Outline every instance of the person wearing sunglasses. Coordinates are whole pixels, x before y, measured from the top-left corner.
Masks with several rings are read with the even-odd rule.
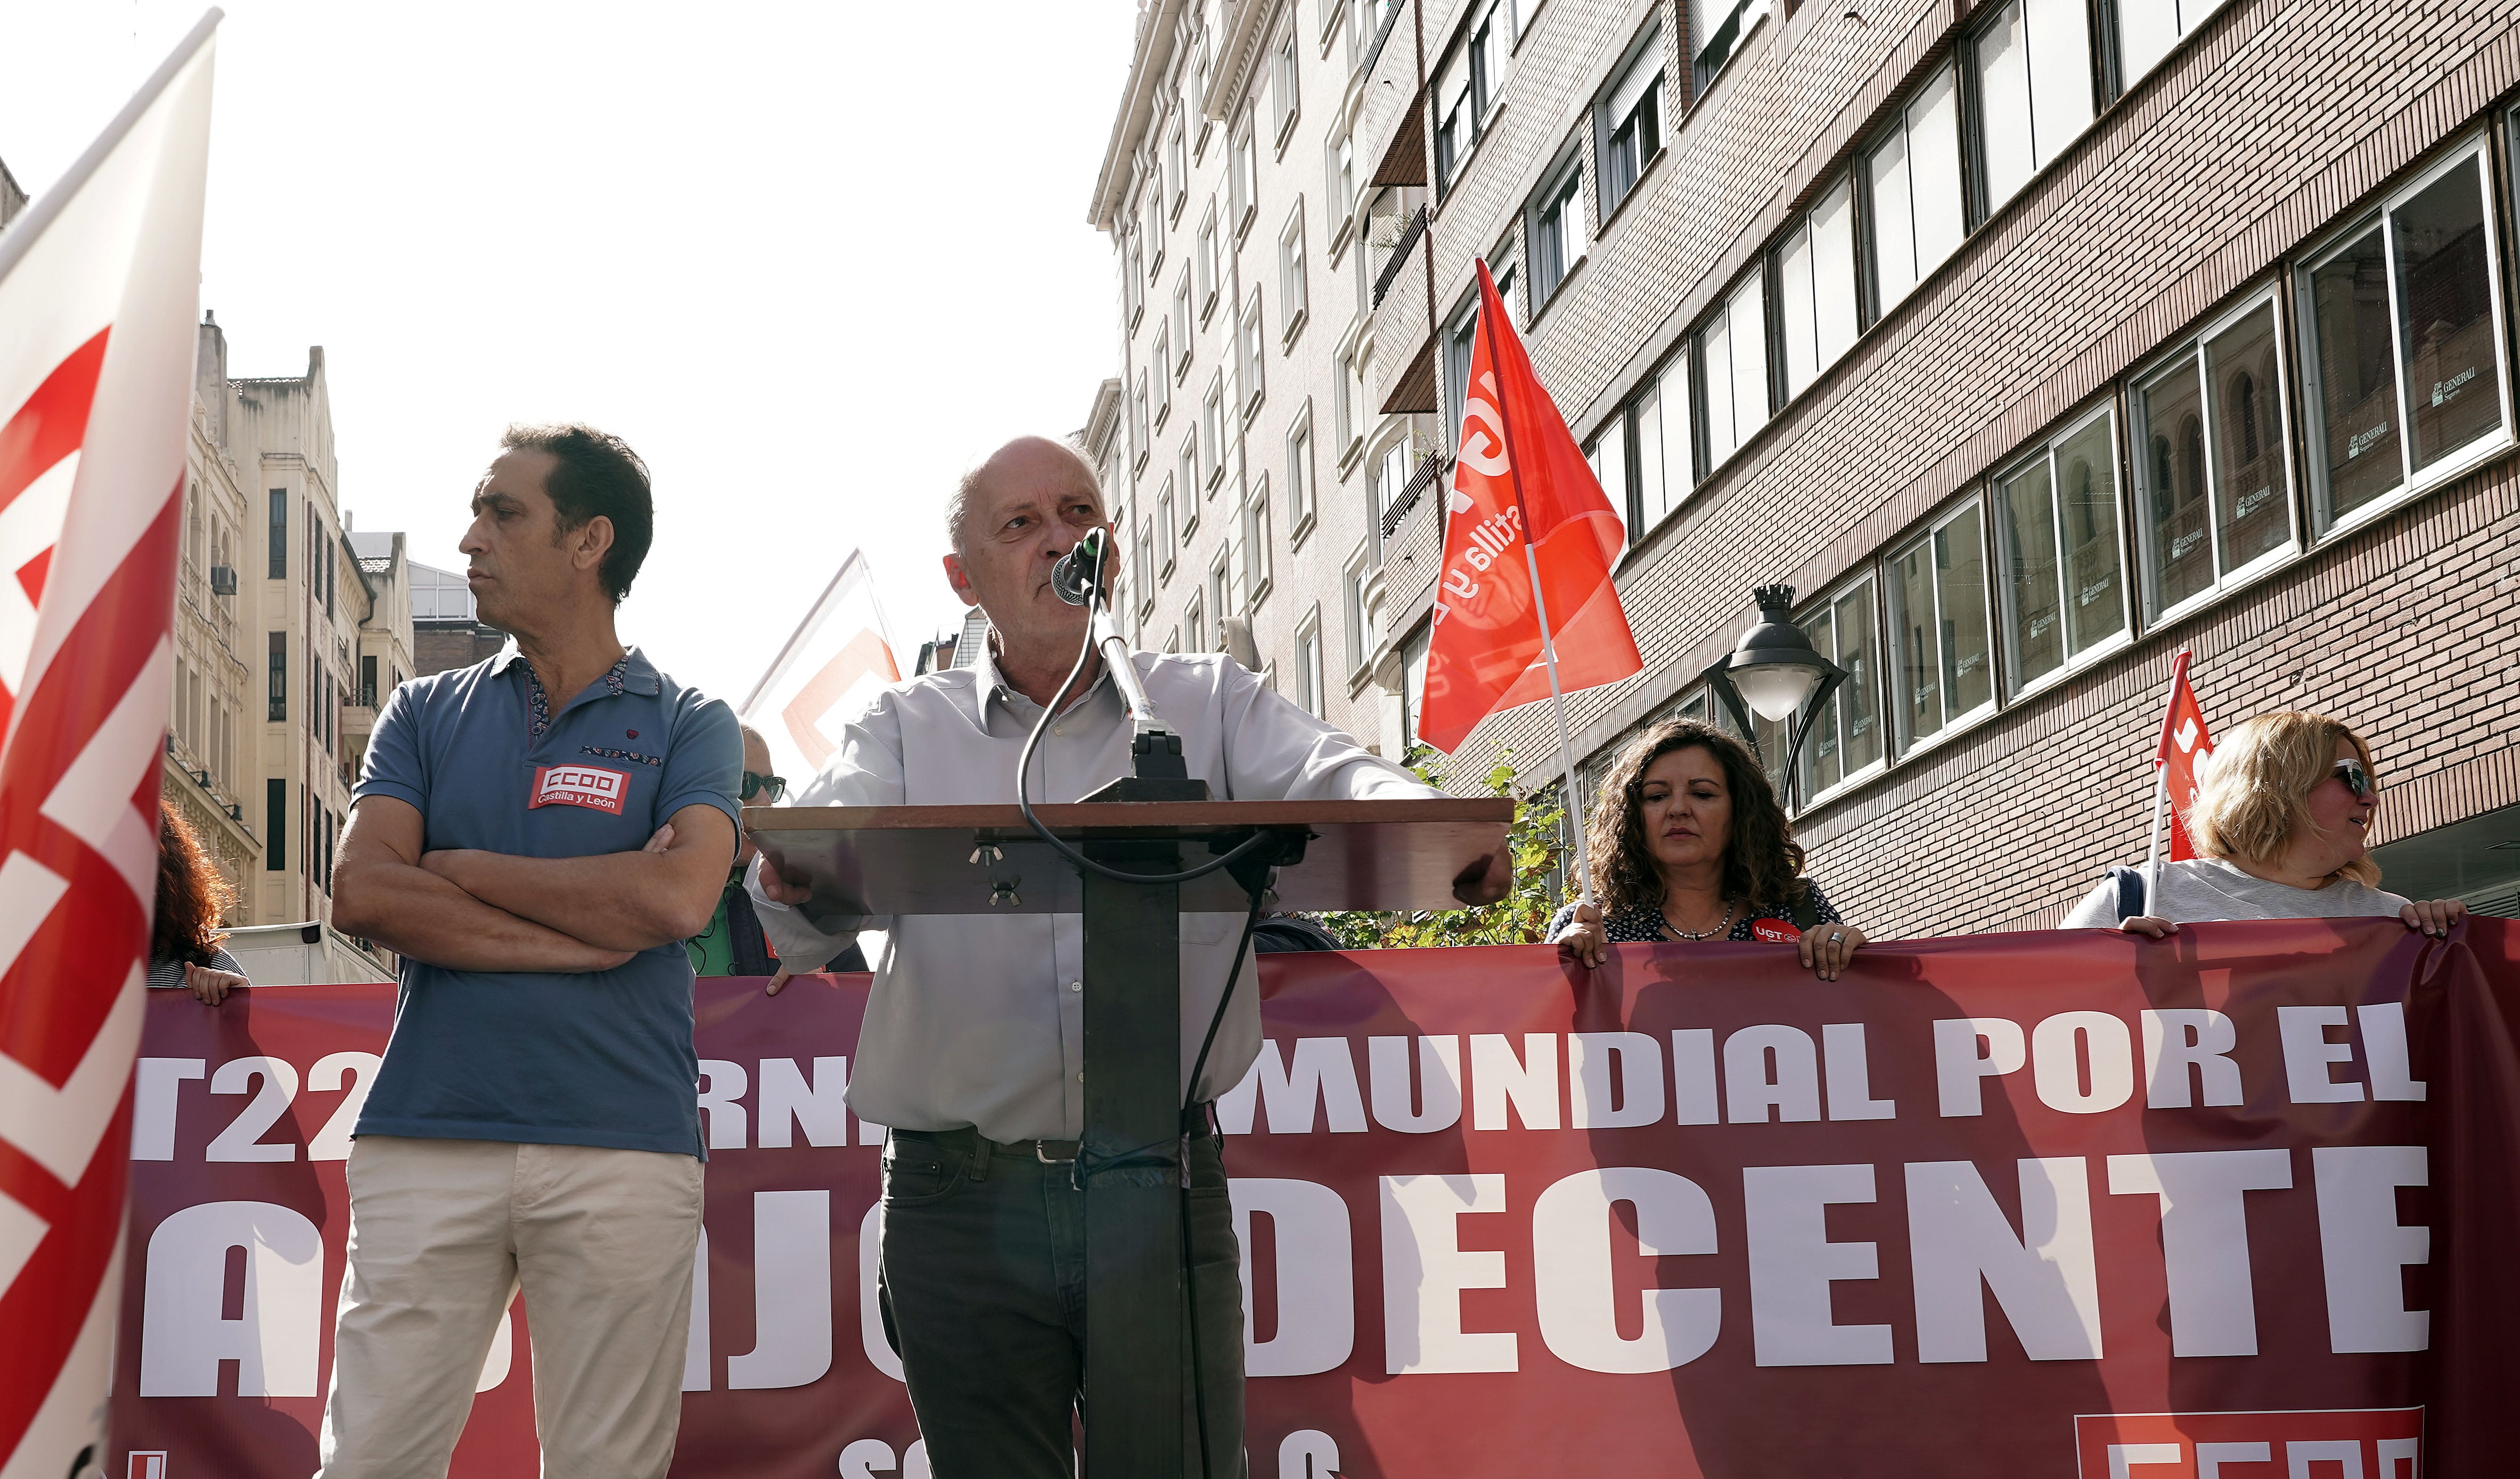
[[[2380,796],[2368,744],[2345,725],[2322,715],[2280,710],[2252,717],[2228,732],[2214,751],[2188,823],[2199,858],[2162,863],[2148,898],[2139,874],[2117,869],[2066,917],[2063,927],[2111,927],[2162,939],[2186,922],[2264,919],[2392,917],[2431,936],[2444,936],[2467,912],[2459,900],[2412,901],[2377,887],[2381,870],[2367,855],[2367,840]]]
[[[707,929],[684,942],[697,976],[773,977],[768,991],[775,996],[795,973],[784,964],[768,941],[742,878],[758,850],[748,833],[741,835],[737,857]],[[775,774],[767,740],[749,725],[739,725],[743,748],[741,799],[744,806],[777,805],[787,793],[788,780]],[[864,971],[868,968],[861,949],[852,939],[827,962],[810,963],[798,968],[809,971]]]

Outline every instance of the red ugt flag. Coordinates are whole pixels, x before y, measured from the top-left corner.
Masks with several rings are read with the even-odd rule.
[[[101,1443],[120,1266],[132,1068],[141,1026],[157,871],[158,771],[172,674],[171,621],[194,351],[215,12],[211,12],[53,191],[0,235],[0,1479],[70,1473],[83,1448]]]
[[[1553,402],[1539,381],[1483,261],[1478,266],[1480,304],[1470,361],[1425,681],[1420,736],[1436,748],[1450,752],[1490,713],[1550,695],[1540,621],[1544,603],[1564,692],[1614,682],[1642,671],[1642,659],[1609,573],[1623,541],[1623,528]],[[1535,601],[1529,570],[1537,561],[1541,601]]]
[[[2156,752],[2156,764],[2172,805],[2168,857],[2174,862],[2198,856],[2188,829],[2188,819],[2198,794],[2203,767],[2212,758],[2213,744],[2188,676],[2190,653],[2184,649],[2176,655],[2170,699]]]

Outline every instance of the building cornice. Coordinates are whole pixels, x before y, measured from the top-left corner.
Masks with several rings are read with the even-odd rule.
[[[1094,229],[1108,231],[1129,183],[1130,161],[1152,116],[1156,97],[1172,58],[1178,19],[1189,0],[1145,0],[1129,74],[1095,186],[1087,220]]]

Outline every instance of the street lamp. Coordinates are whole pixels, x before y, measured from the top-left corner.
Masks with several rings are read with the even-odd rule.
[[[1782,786],[1790,803],[1799,787],[1797,760],[1818,713],[1850,674],[1812,648],[1807,638],[1788,618],[1795,592],[1789,584],[1770,584],[1753,591],[1762,619],[1744,633],[1734,650],[1708,667],[1701,675],[1746,737],[1756,737],[1751,715],[1788,726]]]

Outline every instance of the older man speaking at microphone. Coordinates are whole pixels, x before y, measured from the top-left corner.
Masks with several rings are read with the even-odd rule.
[[[892,931],[873,988],[848,1101],[866,1119],[894,1128],[884,1160],[880,1295],[937,1479],[1073,1479],[1072,1423],[1084,1371],[1084,1198],[1069,1173],[1083,1130],[1083,928],[1078,915],[827,919],[822,929],[796,910],[807,890],[757,864],[751,880],[766,931],[784,959],[824,959],[861,926]],[[961,479],[948,506],[947,576],[958,596],[987,612],[993,630],[984,661],[892,686],[848,728],[837,755],[798,796],[798,805],[974,804],[1015,801],[1018,753],[1079,656],[1091,616],[1053,592],[1053,565],[1106,517],[1093,470],[1066,444],[1028,436],[1009,443]],[[1132,660],[1151,700],[1182,740],[1189,770],[1220,799],[1427,798],[1440,794],[1275,694],[1226,655],[1139,653]],[[1191,1257],[1212,1475],[1239,1474],[1242,1449],[1242,1326],[1238,1251],[1218,1142],[1202,1129],[1191,1140]],[[1042,738],[1029,789],[1034,801],[1075,801],[1131,769],[1132,726],[1117,688],[1096,660]],[[1239,915],[1187,915],[1181,924],[1183,1072],[1186,1079],[1235,963]],[[1259,1051],[1258,992],[1247,984],[1234,999],[1193,1098],[1203,1105],[1242,1077]],[[1460,890],[1470,903],[1502,896],[1508,869],[1498,858]],[[1185,1400],[1186,1474],[1198,1472],[1200,1449]]]

